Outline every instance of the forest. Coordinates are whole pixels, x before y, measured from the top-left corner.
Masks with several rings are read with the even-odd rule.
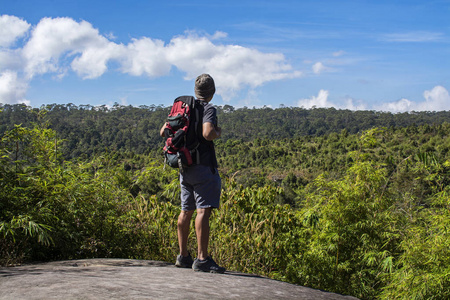
[[[310,110],[289,107],[237,108],[226,105],[218,108],[218,118],[224,134],[216,143],[222,185],[221,208],[215,211],[211,220],[211,251],[215,260],[228,269],[267,276],[279,280],[366,299],[450,299],[450,175],[450,112],[417,112],[396,114],[372,111],[354,111],[316,108]],[[170,108],[161,106],[126,106],[100,107],[51,104],[36,109],[22,105],[0,105],[0,265],[7,266],[36,261],[101,257],[117,257],[173,261],[177,253],[176,221],[179,210],[179,186],[177,170],[164,166],[162,152],[163,141],[158,134]],[[196,249],[195,239],[191,239],[190,249]]]

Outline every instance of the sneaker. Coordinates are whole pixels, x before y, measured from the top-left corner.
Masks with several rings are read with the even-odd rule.
[[[199,260],[197,257],[194,262],[192,266],[192,267],[194,271],[198,271],[214,273],[224,273],[226,269],[223,267],[218,266],[216,262],[210,257],[208,257],[204,260]]]
[[[176,267],[187,268],[191,268],[193,264],[193,260],[190,254],[189,253],[187,257],[185,257],[180,254],[177,257],[175,265]]]

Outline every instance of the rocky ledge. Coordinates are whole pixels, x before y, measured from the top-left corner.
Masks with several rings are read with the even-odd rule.
[[[356,299],[356,298],[327,292],[278,281],[254,275],[228,271],[224,274],[215,274],[195,272],[190,269],[180,269],[169,263],[156,261],[121,259],[87,259],[79,260],[61,261],[4,268],[0,268],[0,299],[170,299],[315,299]]]

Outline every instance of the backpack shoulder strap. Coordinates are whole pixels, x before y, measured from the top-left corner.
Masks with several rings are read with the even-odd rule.
[[[190,108],[194,108],[196,102],[194,97],[192,96],[178,96],[174,101],[174,102],[181,101],[187,104]]]

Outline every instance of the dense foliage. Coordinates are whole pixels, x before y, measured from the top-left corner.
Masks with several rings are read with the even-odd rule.
[[[40,109],[28,107],[22,104],[10,105],[0,105],[0,135],[18,124],[28,127],[34,122],[41,121],[47,121],[50,129],[54,130],[59,138],[64,140],[59,149],[64,159],[68,160],[81,157],[90,158],[105,151],[128,151],[137,154],[148,154],[153,151],[157,151],[163,144],[158,134],[170,108],[156,105],[135,107],[116,104],[112,107],[103,106],[95,107],[89,105],[59,104],[44,105]],[[340,133],[344,131],[348,134],[355,134],[374,127],[396,128],[425,125],[437,125],[450,122],[450,112],[418,112],[394,114],[387,112],[339,110],[332,108],[305,109],[296,107],[286,107],[274,109],[266,107],[257,109],[241,108],[236,109],[228,105],[217,107],[219,124],[223,128],[222,143],[231,140],[235,142],[246,141],[252,141],[256,138],[263,140],[273,140],[282,141],[286,139],[317,136],[326,136],[332,133]]]
[[[397,115],[361,111],[363,116],[376,116],[393,121],[362,131],[362,120],[358,127],[343,127],[321,133],[295,131],[286,137],[277,131],[279,115],[295,119],[296,113],[302,113],[311,121],[314,114],[322,115],[315,120],[338,120],[349,113],[357,118],[356,112],[329,110],[275,109],[237,110],[227,106],[220,109],[220,120],[230,131],[250,122],[254,125],[246,134],[224,137],[217,144],[223,182],[221,209],[214,211],[212,219],[211,251],[216,260],[230,269],[253,273],[315,288],[352,295],[365,299],[448,299],[450,295],[450,231],[450,152],[450,124],[445,122],[447,112]],[[159,148],[161,141],[157,134],[167,112],[163,107],[119,107],[101,110],[90,108],[32,109],[21,106],[4,106],[1,113],[0,172],[0,265],[11,265],[30,261],[98,257],[121,257],[172,261],[177,253],[176,221],[179,210],[179,190],[176,170],[163,167]],[[273,114],[271,122],[258,117]],[[195,252],[195,239],[191,239],[189,247]]]

